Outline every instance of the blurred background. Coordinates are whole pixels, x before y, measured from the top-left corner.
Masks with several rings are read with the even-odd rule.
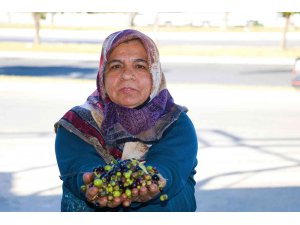
[[[88,13],[40,12],[26,13],[0,12],[0,188],[0,211],[60,211],[61,184],[54,151],[55,134],[52,126],[71,107],[82,104],[85,100],[96,88],[96,77],[102,43],[110,33],[127,28],[137,29],[147,34],[157,43],[161,56],[163,70],[166,76],[168,87],[176,102],[189,108],[189,114],[197,130],[199,149],[196,182],[197,211],[300,211],[300,109],[300,68],[298,59],[300,55],[300,12],[243,12],[194,13],[186,12],[111,12]]]

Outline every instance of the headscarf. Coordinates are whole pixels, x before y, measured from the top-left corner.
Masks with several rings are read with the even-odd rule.
[[[187,111],[185,107],[175,104],[172,97],[167,89],[164,75],[161,68],[158,50],[153,40],[141,32],[130,29],[114,32],[106,38],[103,44],[99,68],[97,76],[97,89],[88,98],[84,105],[74,107],[65,114],[55,125],[55,131],[60,125],[65,128],[93,146],[106,162],[110,162],[114,158],[121,159],[125,149],[129,146],[132,148],[146,149],[142,155],[148,150],[147,147],[162,138],[164,131],[177,120],[182,112]],[[140,40],[147,52],[149,68],[152,78],[152,87],[148,102],[141,107],[135,108],[129,108],[118,105],[111,101],[106,93],[104,85],[104,77],[105,67],[110,54],[120,44],[134,39]],[[125,145],[129,143],[133,143],[136,145]]]

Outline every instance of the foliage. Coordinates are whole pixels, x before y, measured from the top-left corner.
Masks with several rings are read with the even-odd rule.
[[[283,16],[282,17],[286,18],[290,17],[290,16],[295,14],[299,14],[300,12],[281,12],[279,13]]]
[[[282,51],[283,50],[287,49],[286,48],[286,44],[287,40],[286,35],[288,31],[290,23],[290,19],[292,15],[299,13],[300,13],[300,12],[280,12],[280,14],[281,14],[283,18],[284,16],[286,23],[285,21],[285,25],[283,29],[281,43],[280,43]]]
[[[48,13],[44,12],[34,12],[33,14],[37,16],[38,16],[39,19],[46,19],[46,14]]]

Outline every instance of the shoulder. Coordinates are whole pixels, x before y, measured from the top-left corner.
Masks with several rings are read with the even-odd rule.
[[[183,132],[191,133],[195,133],[195,128],[191,120],[188,115],[184,112],[182,112],[178,119],[174,123],[171,127],[170,131],[175,132],[179,132],[183,134],[184,134]]]
[[[67,145],[67,144],[78,145],[82,146],[83,145],[90,145],[87,143],[72,132],[68,130],[64,127],[63,126],[59,126],[56,133],[56,144],[60,144]]]
[[[186,112],[182,112],[177,121],[176,120],[176,125],[179,126],[186,126],[194,129],[194,126],[191,120],[187,114]]]
[[[178,119],[165,131],[163,139],[170,139],[182,142],[188,142],[193,143],[197,142],[196,130],[191,120],[188,115],[184,112],[182,112]]]
[[[56,135],[57,139],[59,137],[68,138],[72,138],[70,139],[76,138],[76,135],[69,131],[65,128],[63,126],[59,126],[57,129]]]

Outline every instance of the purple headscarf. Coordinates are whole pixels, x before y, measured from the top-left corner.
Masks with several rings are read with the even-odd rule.
[[[75,107],[66,113],[55,125],[56,129],[61,125],[95,147],[96,151],[108,162],[114,158],[121,158],[124,145],[127,142],[140,142],[149,144],[160,139],[165,131],[172,123],[176,121],[182,112],[187,110],[186,108],[175,104],[166,87],[164,74],[162,72],[157,48],[154,42],[148,36],[138,31],[129,29],[116,32],[108,36],[103,43],[102,50],[97,78],[97,90],[89,97],[84,105]],[[120,44],[134,39],[139,39],[146,50],[148,57],[148,62],[152,78],[152,87],[149,101],[142,108],[129,108],[118,105],[113,102],[107,97],[104,85],[104,73],[107,60],[112,51]]]

